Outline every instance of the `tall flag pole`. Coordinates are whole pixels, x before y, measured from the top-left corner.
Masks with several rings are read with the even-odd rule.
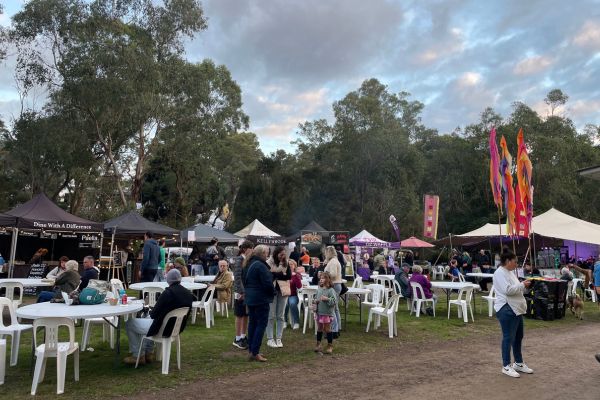
[[[517,227],[519,236],[528,237],[529,243],[529,248],[531,248],[531,239],[530,235],[532,231],[533,206],[532,165],[531,161],[528,156],[527,148],[524,139],[522,127],[518,132],[517,141],[518,146],[517,161],[517,186],[518,190],[517,213]]]
[[[495,127],[492,127],[489,138],[490,160],[489,171],[490,169],[490,181],[494,202],[497,208],[499,232],[500,244],[500,253],[502,250],[502,232],[501,225],[502,203],[502,198],[501,183],[502,179],[500,173],[500,162],[498,149],[496,141],[496,131]]]

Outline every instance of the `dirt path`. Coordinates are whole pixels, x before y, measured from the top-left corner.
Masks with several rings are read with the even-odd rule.
[[[495,336],[471,340],[451,341],[436,345],[422,344],[417,346],[399,342],[395,349],[377,351],[359,356],[315,356],[315,360],[280,370],[266,369],[213,380],[204,379],[173,389],[141,394],[133,399],[166,399],[217,398],[262,400],[339,398],[356,399],[430,399],[440,395],[447,399],[479,400],[510,399],[600,399],[600,366],[592,355],[600,349],[600,325],[591,323],[576,328],[531,330],[526,333],[523,352],[527,363],[536,373],[516,379],[501,375],[499,340]]]

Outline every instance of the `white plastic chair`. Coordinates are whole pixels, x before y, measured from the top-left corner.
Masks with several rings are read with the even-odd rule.
[[[361,276],[356,276],[354,279],[352,286],[354,288],[362,288],[363,286],[363,281]]]
[[[376,330],[381,324],[381,316],[388,318],[388,334],[391,339],[393,336],[397,336],[397,325],[396,314],[395,310],[397,310],[400,295],[394,294],[390,299],[385,307],[374,307],[370,308],[369,312],[369,316],[366,329],[366,332],[368,332],[373,315],[377,316],[376,317],[374,323],[374,329]]]
[[[22,303],[24,289],[22,284],[17,282],[5,282],[0,284],[0,293],[5,288],[5,293],[4,297],[5,297],[11,300],[17,309]],[[15,289],[19,289],[19,295],[15,297]]]
[[[142,290],[142,299],[145,299],[147,295],[148,297],[148,306],[153,307],[154,307],[160,294],[164,291],[164,289],[160,287],[147,287]]]
[[[432,298],[428,299],[425,297],[423,287],[417,282],[410,282],[412,290],[412,297],[410,314],[412,314],[414,310],[416,317],[420,317],[420,314],[422,306],[427,303],[432,303],[433,313],[435,318],[435,313],[436,299]]]
[[[400,297],[398,298],[403,298],[405,296],[402,295],[400,283],[395,279],[393,281],[394,290],[394,294],[398,295]],[[409,311],[410,309],[410,299],[407,298],[407,303]],[[397,312],[398,310],[399,300],[396,304],[395,310],[393,311]]]
[[[306,295],[306,302],[304,306],[303,334],[305,334],[307,326],[311,328],[314,322],[315,333],[317,329],[317,325],[314,321],[313,301],[316,293],[312,291],[302,294]]]
[[[144,336],[140,344],[135,367],[137,368],[143,347],[144,340],[150,340],[160,345],[161,349],[162,369],[162,374],[168,374],[169,370],[171,347],[173,341],[175,341],[177,345],[177,366],[180,371],[181,367],[181,355],[180,332],[182,323],[184,318],[188,313],[190,309],[189,307],[183,307],[170,311],[164,318],[162,324],[157,334],[153,336]],[[170,336],[166,337],[163,336],[166,325],[172,318],[175,318],[175,322]]]
[[[448,304],[448,319],[450,318],[451,306],[456,305],[458,309],[458,317],[461,318],[461,316],[466,324],[468,321],[467,306],[470,312],[472,321],[474,321],[471,301],[473,294],[473,288],[468,286],[460,289],[458,295],[458,299],[450,300]]]
[[[192,324],[195,324],[196,320],[196,315],[198,311],[203,310],[205,315],[206,327],[209,328],[215,325],[214,320],[214,307],[215,302],[213,298],[214,291],[215,291],[214,287],[209,287],[204,293],[203,297],[200,301],[196,301],[192,303]]]
[[[4,339],[0,339],[0,385],[4,384],[5,375],[6,363],[6,340]]]
[[[110,279],[110,287],[113,294],[116,298],[120,298],[119,297],[120,290],[125,290],[124,286],[121,280],[116,278],[114,279]]]
[[[488,305],[488,316],[491,317],[493,316],[494,306],[493,308],[494,304],[495,299],[496,299],[494,286],[492,286],[490,290],[488,295],[484,296],[481,296],[481,298],[487,301]]]
[[[433,279],[436,280],[439,278],[441,280],[443,280],[445,275],[445,267],[442,265],[438,265],[432,270]]]
[[[34,341],[36,361],[31,391],[31,395],[35,395],[38,384],[42,382],[44,378],[47,358],[57,358],[57,394],[62,394],[64,389],[67,359],[67,355],[74,354],[74,369],[75,381],[79,381],[79,347],[78,343],[74,341],[75,335],[75,329],[73,320],[69,318],[55,317],[49,318],[41,318],[34,320]],[[69,342],[59,342],[59,326],[67,326],[69,333]],[[37,328],[45,328],[45,343],[38,345],[37,343]]]
[[[114,349],[114,327],[108,322],[103,318],[99,317],[97,318],[89,318],[84,320],[83,325],[81,351],[84,352],[88,346],[90,338],[92,325],[101,325],[103,333],[102,334],[102,341],[104,342],[109,341],[110,347],[112,349]],[[106,319],[116,326],[116,317],[110,317]]]
[[[384,303],[385,295],[385,288],[383,285],[375,284],[371,284],[364,287],[369,290],[370,290],[370,294],[367,295],[365,299],[361,304],[361,308],[364,304],[367,308],[378,307],[383,307]]]
[[[375,283],[378,284],[382,285],[384,288],[384,297],[385,303],[386,305],[390,298],[394,293],[394,288],[393,281],[395,281],[395,279],[391,279],[382,277],[378,277],[376,278],[375,279]]]
[[[11,343],[11,353],[10,366],[14,366],[17,364],[19,347],[20,345],[20,338],[21,332],[32,329],[33,325],[29,324],[20,324],[18,321],[13,303],[10,299],[4,297],[0,297],[0,339],[3,339],[5,335],[10,335],[12,340]],[[2,316],[4,312],[4,307],[8,308],[10,317],[10,325],[4,325]]]

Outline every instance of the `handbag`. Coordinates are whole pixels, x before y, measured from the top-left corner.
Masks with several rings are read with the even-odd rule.
[[[283,296],[289,296],[291,295],[291,291],[290,284],[289,280],[276,280],[277,283],[280,289],[282,297]]]
[[[87,287],[83,289],[79,295],[79,304],[90,305],[99,304],[103,302],[109,290],[109,286],[108,282],[103,281],[99,280],[90,280]]]
[[[345,282],[344,284],[342,281],[341,286],[340,296],[343,295],[348,292],[348,288],[345,284]]]

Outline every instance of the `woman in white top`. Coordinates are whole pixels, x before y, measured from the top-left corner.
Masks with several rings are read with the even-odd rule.
[[[329,273],[333,287],[338,296],[335,307],[335,317],[331,324],[331,330],[334,338],[338,338],[341,325],[341,317],[338,306],[339,302],[339,298],[342,288],[342,276],[341,265],[337,257],[337,252],[334,246],[327,246],[325,250],[325,261],[326,265],[323,271]]]
[[[61,256],[59,260],[59,265],[53,269],[47,274],[46,278],[48,279],[52,279],[56,280],[58,276],[60,276],[65,270],[66,272],[66,262],[69,261],[69,258],[65,256]]]
[[[501,348],[503,363],[503,367],[502,372],[508,376],[517,378],[520,376],[519,372],[531,374],[534,371],[528,367],[523,362],[521,351],[521,346],[524,333],[523,326],[523,319],[522,315],[526,313],[527,307],[523,293],[531,285],[531,281],[527,280],[522,282],[519,281],[515,272],[514,272],[517,267],[517,256],[508,250],[505,250],[501,256],[501,265],[494,274],[493,279],[493,284],[496,294],[496,299],[494,303],[495,311],[501,327],[503,336]],[[511,346],[515,362],[511,364]]]

